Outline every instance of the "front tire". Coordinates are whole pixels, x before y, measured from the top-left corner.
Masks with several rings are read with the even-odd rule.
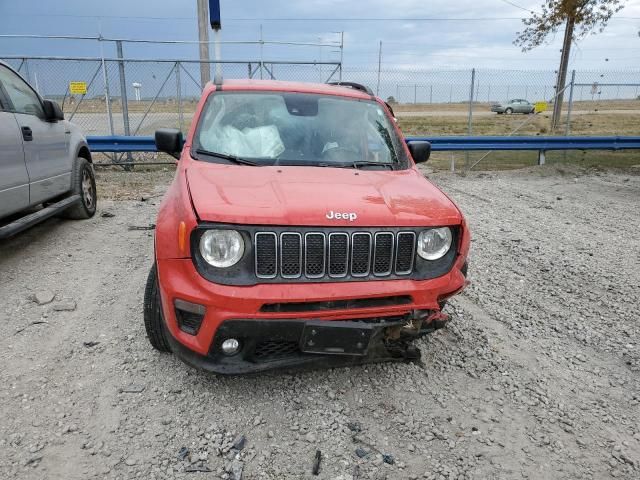
[[[157,265],[154,263],[149,273],[146,284],[144,298],[144,321],[146,333],[149,341],[153,348],[161,352],[170,352],[170,347],[167,340],[163,317],[158,284],[157,271]]]
[[[84,158],[78,157],[76,160],[72,180],[72,195],[80,195],[80,202],[63,212],[62,216],[72,219],[87,219],[94,216],[97,208],[97,195],[95,177],[92,164]]]
[[[505,111],[505,114],[510,115],[513,113],[513,109],[509,108],[508,107]]]

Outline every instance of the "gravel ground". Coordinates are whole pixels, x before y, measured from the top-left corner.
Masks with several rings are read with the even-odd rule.
[[[173,357],[153,351],[146,340],[142,320],[143,285],[152,260],[152,231],[127,228],[152,224],[163,187],[159,184],[145,200],[104,200],[100,211],[116,215],[79,222],[52,220],[0,245],[0,365],[0,479],[176,478],[272,479],[291,478],[351,479],[571,479],[640,478],[640,176],[615,173],[565,171],[544,169],[463,177],[443,174],[433,177],[462,206],[473,229],[470,288],[450,304],[451,324],[421,342],[422,364],[388,364],[335,370],[222,378],[198,372]],[[315,478],[311,471],[317,449],[321,451],[320,475]]]

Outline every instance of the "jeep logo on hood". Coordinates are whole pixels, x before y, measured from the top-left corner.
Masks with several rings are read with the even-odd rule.
[[[330,211],[326,214],[326,218],[330,220],[348,220],[352,222],[356,220],[358,215],[354,212],[338,212]]]

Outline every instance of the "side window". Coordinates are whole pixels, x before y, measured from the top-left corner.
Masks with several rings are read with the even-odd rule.
[[[33,90],[17,75],[6,67],[0,65],[0,83],[3,87],[10,101],[13,105],[13,111],[17,113],[22,113],[36,115],[40,117],[44,117],[44,112],[40,100]]]

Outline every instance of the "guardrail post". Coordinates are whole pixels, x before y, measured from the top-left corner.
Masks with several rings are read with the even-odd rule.
[[[130,129],[128,107],[128,100],[126,86],[125,69],[122,44],[122,40],[116,40],[117,54],[118,58],[120,87],[124,132],[126,136],[130,136]],[[127,151],[127,163],[133,163],[133,158],[131,153]]]
[[[546,160],[545,154],[547,153],[543,150],[539,150],[538,161],[538,165],[544,165]]]

